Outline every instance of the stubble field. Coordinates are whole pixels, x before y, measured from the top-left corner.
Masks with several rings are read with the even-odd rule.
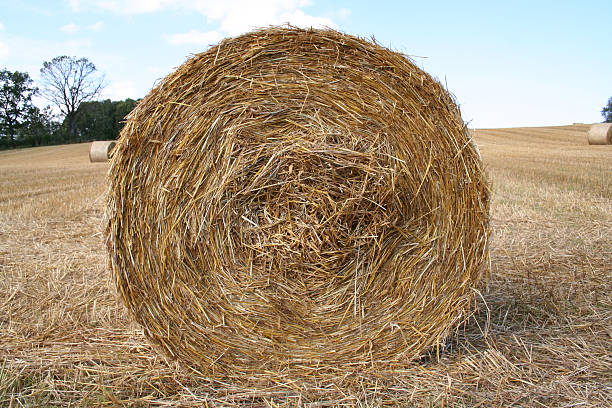
[[[103,229],[107,164],[88,163],[88,144],[46,147],[0,152],[0,406],[273,406],[449,406],[600,407],[612,405],[612,146],[587,146],[585,125],[540,128],[482,129],[474,131],[492,184],[492,226],[490,270],[472,318],[464,324],[447,345],[400,371],[367,376],[349,373],[344,378],[320,378],[307,382],[291,380],[262,388],[260,384],[238,387],[219,380],[204,379],[160,357],[145,339],[139,327],[131,322],[117,297],[108,271]]]

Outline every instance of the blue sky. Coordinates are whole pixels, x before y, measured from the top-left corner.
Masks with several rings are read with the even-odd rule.
[[[185,61],[191,54],[203,51],[223,37],[236,35],[256,27],[289,22],[301,26],[330,26],[350,34],[366,37],[374,36],[381,44],[412,56],[418,65],[447,85],[461,106],[463,117],[472,127],[496,127],[554,125],[601,121],[600,110],[612,95],[612,1],[442,1],[250,0],[78,0],[36,1],[0,0],[0,68],[27,71],[36,81],[42,63],[58,55],[69,55],[88,58],[105,74],[108,84],[103,96],[113,99],[144,97],[155,83]]]

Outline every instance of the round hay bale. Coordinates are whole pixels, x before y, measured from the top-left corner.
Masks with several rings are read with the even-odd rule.
[[[109,160],[111,151],[112,151],[116,144],[116,141],[93,141],[90,147],[89,156],[90,162],[105,162]]]
[[[273,27],[226,40],[187,61],[152,90],[128,117],[110,167],[107,238],[111,266],[121,298],[150,339],[166,353],[205,374],[243,378],[258,374],[269,377],[287,370],[304,373],[399,367],[444,341],[468,313],[488,255],[489,191],[477,152],[450,93],[405,56],[365,40],[334,31]]]
[[[587,136],[589,145],[608,145],[612,144],[612,123],[600,123],[596,124],[593,124],[590,128]]]

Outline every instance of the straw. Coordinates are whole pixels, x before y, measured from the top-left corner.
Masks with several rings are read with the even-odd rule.
[[[110,154],[112,150],[116,144],[116,141],[93,141],[90,147],[89,156],[90,162],[106,162],[110,159]]]
[[[612,144],[612,123],[599,123],[597,124],[593,124],[589,129],[587,136],[588,144],[591,145],[608,145]]]
[[[331,30],[307,30],[290,27],[272,27],[225,40],[192,58],[163,80],[130,114],[111,161],[107,237],[110,263],[121,298],[145,333],[165,354],[210,377],[247,381],[290,371],[306,376],[404,366],[443,341],[467,316],[488,255],[489,194],[482,165],[451,94],[405,56],[368,41]]]

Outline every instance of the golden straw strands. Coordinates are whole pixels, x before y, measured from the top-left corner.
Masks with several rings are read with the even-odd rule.
[[[232,377],[235,381],[292,370],[299,375],[401,367],[441,342],[467,315],[486,260],[489,223],[489,194],[481,162],[450,93],[403,55],[376,44],[334,31],[271,27],[226,40],[192,58],[163,80],[131,113],[114,152],[110,172],[107,239],[110,261],[121,297],[148,337],[166,353],[208,376]]]

